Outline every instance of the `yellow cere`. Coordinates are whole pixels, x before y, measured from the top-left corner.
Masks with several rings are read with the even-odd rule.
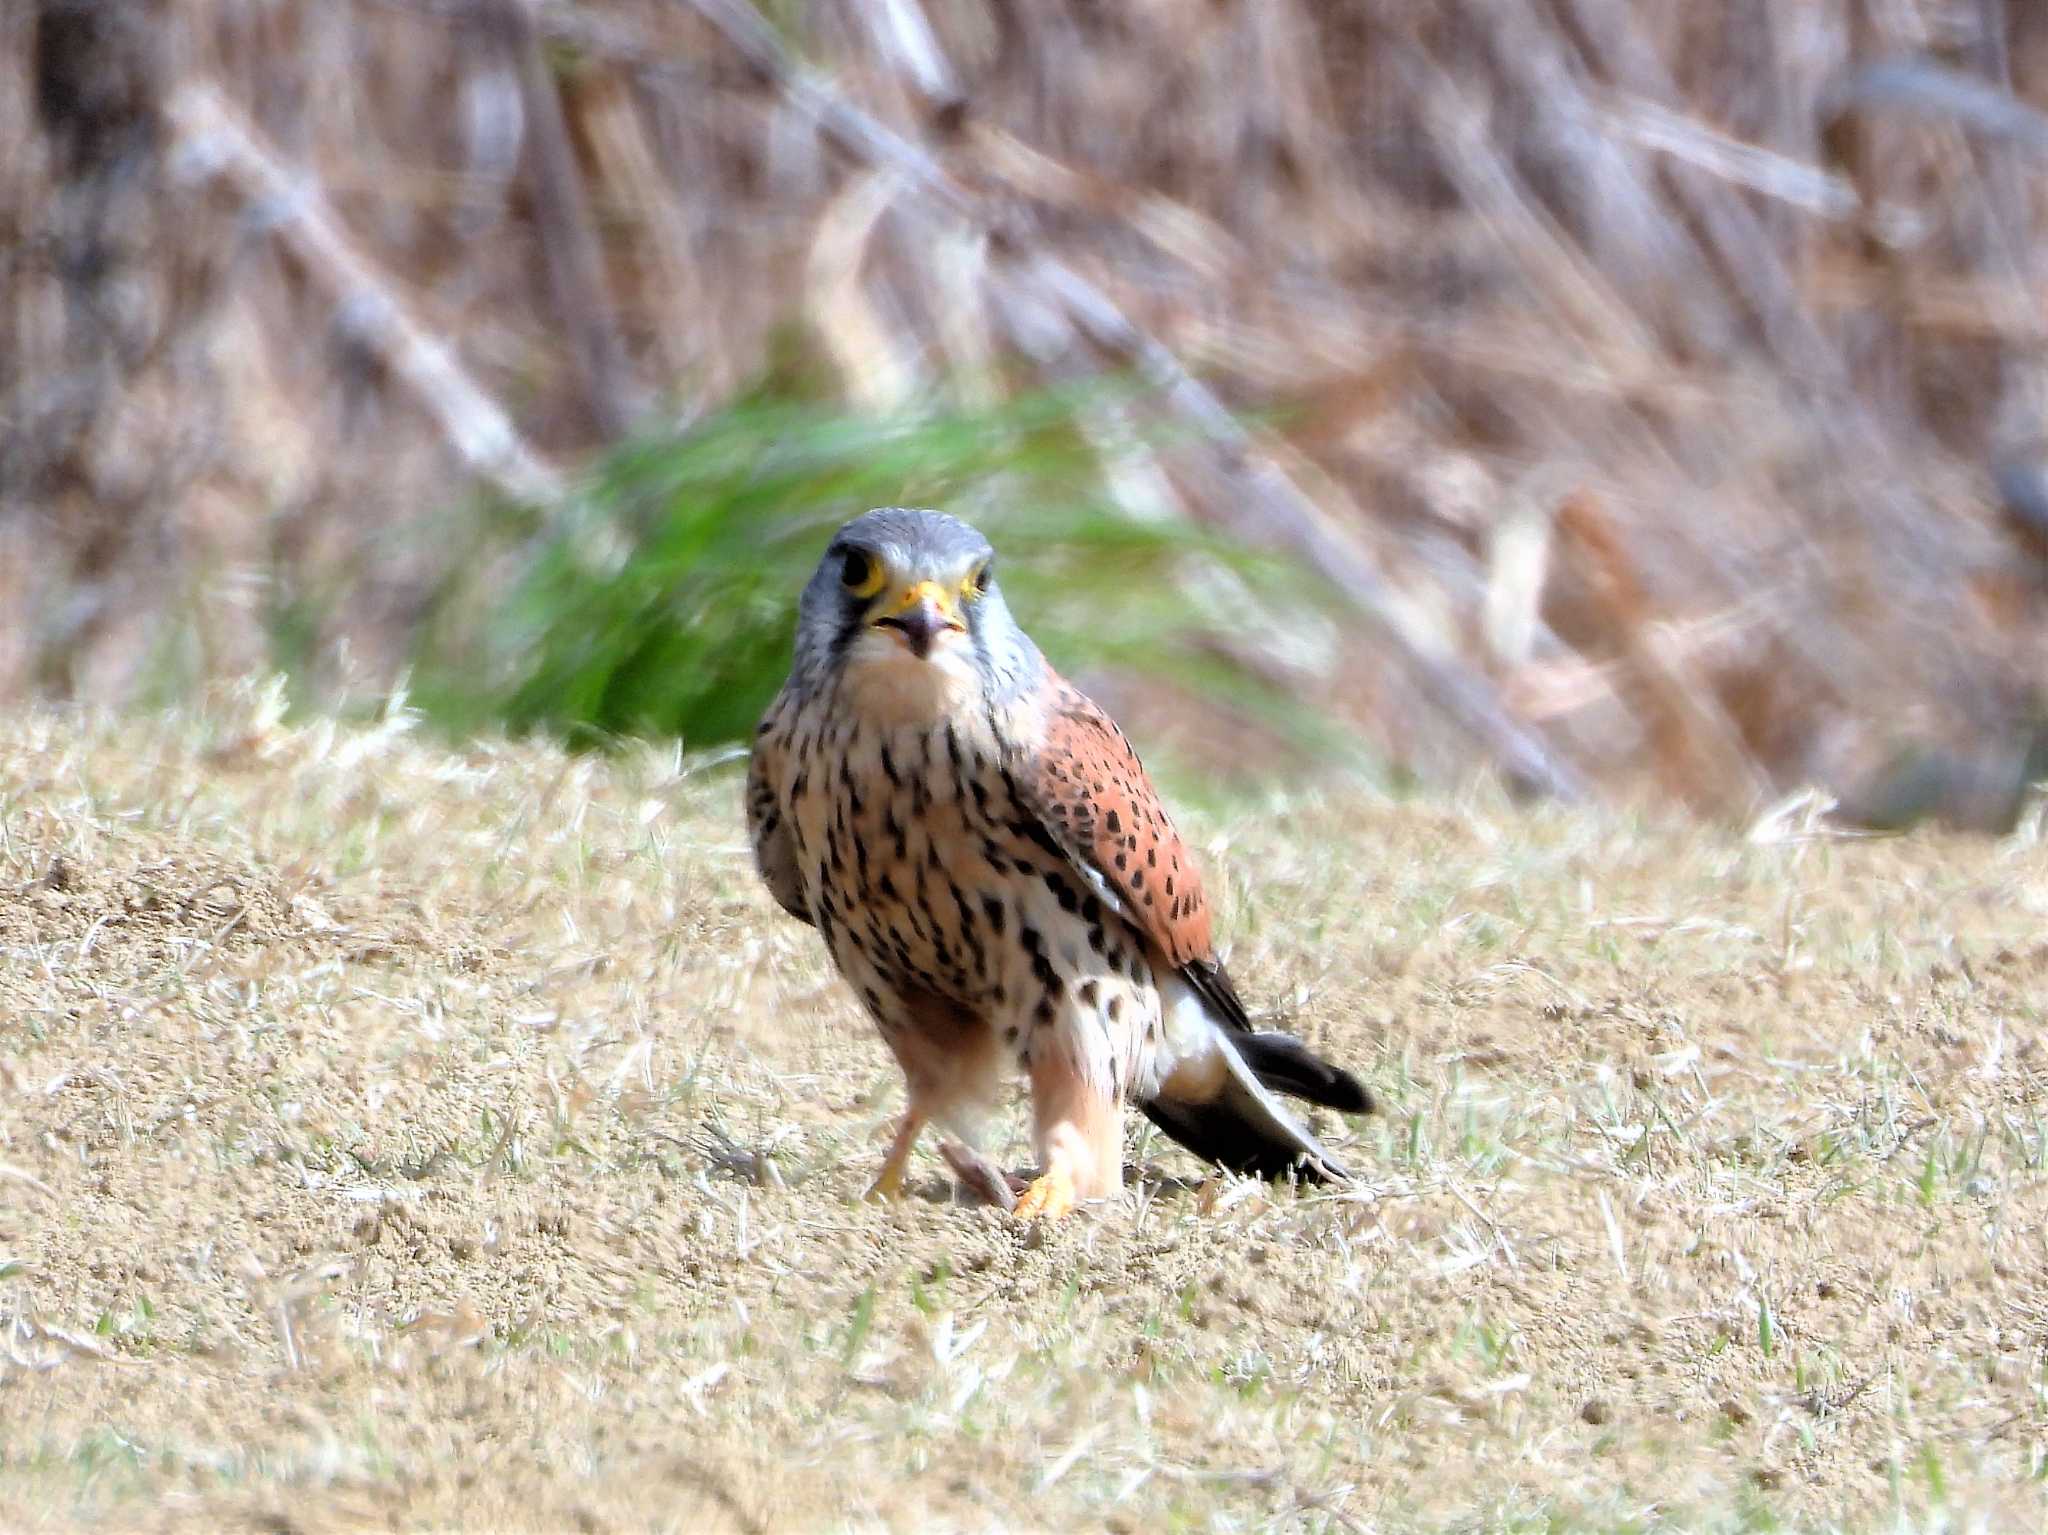
[[[905,591],[895,605],[896,613],[906,612],[924,602],[930,602],[944,614],[951,616],[957,612],[954,594],[932,581],[921,581],[913,585]]]

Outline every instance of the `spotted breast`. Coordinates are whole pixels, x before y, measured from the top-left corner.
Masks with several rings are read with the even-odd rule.
[[[1099,1092],[1123,1099],[1147,1069],[1159,1025],[1157,993],[1147,947],[1120,916],[1120,902],[1076,867],[1034,803],[1028,754],[1003,750],[984,721],[951,720],[935,725],[870,725],[857,712],[829,706],[793,720],[788,749],[792,838],[808,914],[935,1117],[958,1124],[993,1093],[1009,1061],[1030,1068],[1034,1052],[1055,1052]]]

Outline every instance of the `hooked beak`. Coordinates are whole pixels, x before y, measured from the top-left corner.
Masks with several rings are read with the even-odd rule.
[[[875,626],[892,630],[902,635],[912,653],[920,659],[926,659],[938,637],[945,632],[965,632],[965,627],[954,594],[932,581],[920,581],[900,593],[893,601],[884,604],[885,615],[873,621]]]

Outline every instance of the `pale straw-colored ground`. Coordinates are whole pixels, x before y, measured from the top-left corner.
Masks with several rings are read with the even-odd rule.
[[[2039,1036],[2048,969],[2048,849],[2009,843],[1744,837],[1598,816],[1518,813],[1491,799],[1257,809],[1195,823],[1242,990],[1363,1074],[1386,1104],[1378,1119],[1324,1126],[1372,1181],[1337,1197],[1210,1182],[1178,1152],[1133,1134],[1127,1199],[1041,1234],[953,1201],[943,1164],[927,1151],[904,1204],[858,1204],[898,1095],[892,1071],[815,948],[757,889],[742,840],[735,772],[649,752],[609,763],[521,745],[444,749],[399,727],[283,726],[251,688],[188,717],[109,724],[33,712],[0,724],[0,1501],[9,1529],[1237,1529],[2040,1528],[2048,1433],[2048,1075]],[[1022,1163],[1011,1113],[992,1149]]]

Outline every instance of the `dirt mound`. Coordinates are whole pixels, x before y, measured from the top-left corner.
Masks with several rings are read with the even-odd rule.
[[[138,948],[154,959],[166,959],[191,946],[240,947],[283,941],[312,931],[275,880],[255,870],[201,851],[124,868],[78,867],[60,852],[52,853],[36,878],[12,889],[0,889],[0,942],[18,953],[69,942],[93,941]]]

